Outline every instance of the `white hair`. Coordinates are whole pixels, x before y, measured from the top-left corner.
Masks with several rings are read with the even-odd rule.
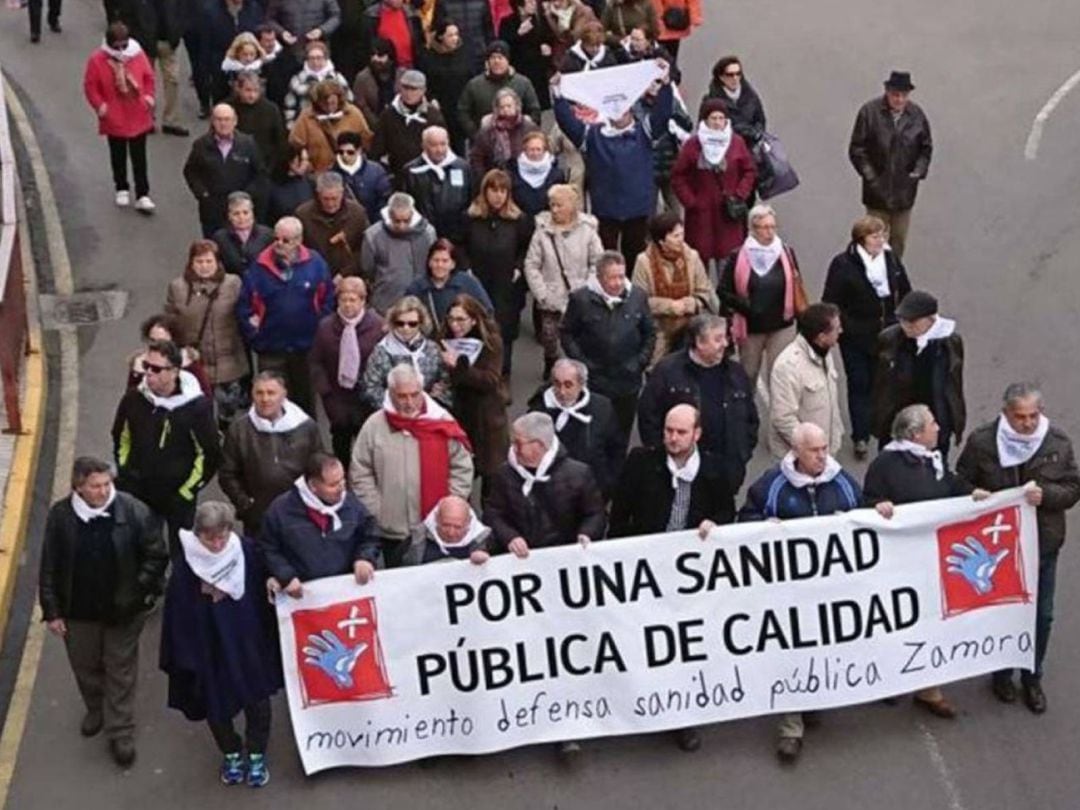
[[[778,218],[775,210],[771,205],[760,203],[751,208],[747,216],[748,227],[753,228],[757,221],[767,216],[772,216],[774,220]]]
[[[400,385],[404,383],[415,382],[423,389],[424,382],[422,373],[410,363],[402,363],[393,367],[387,374],[387,390],[395,390]]]
[[[513,422],[513,429],[527,439],[537,441],[543,444],[546,448],[550,448],[554,443],[556,435],[554,422],[549,414],[539,411],[525,413]]]

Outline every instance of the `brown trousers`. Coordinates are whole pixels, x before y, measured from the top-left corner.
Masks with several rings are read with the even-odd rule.
[[[912,209],[910,208],[899,211],[890,211],[868,208],[866,210],[867,215],[878,217],[884,222],[889,230],[888,242],[897,259],[902,260],[906,245]]]
[[[65,641],[68,656],[78,687],[89,712],[103,712],[104,732],[109,739],[132,738],[135,729],[134,710],[138,664],[139,639],[146,617],[144,612],[132,618],[117,624],[89,621],[68,620]]]

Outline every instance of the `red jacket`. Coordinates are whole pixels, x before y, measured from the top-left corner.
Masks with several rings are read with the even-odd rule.
[[[756,169],[752,157],[741,136],[733,133],[725,159],[726,167],[722,174],[698,166],[702,148],[697,136],[691,137],[682,147],[674,165],[671,178],[672,187],[685,209],[685,231],[687,243],[699,252],[703,260],[724,258],[746,239],[746,219],[736,222],[727,218],[724,207],[724,198],[732,196],[748,202],[756,182]]]
[[[98,117],[99,134],[110,137],[135,138],[152,130],[154,126],[152,110],[155,96],[155,80],[154,71],[147,57],[134,39],[129,39],[128,53],[134,53],[124,64],[135,88],[134,92],[122,96],[118,89],[109,54],[100,47],[88,59],[84,76],[84,94],[91,107],[96,113],[104,103],[106,114]]]

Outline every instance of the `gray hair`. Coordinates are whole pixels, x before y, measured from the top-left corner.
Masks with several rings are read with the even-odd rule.
[[[609,268],[617,265],[625,268],[626,264],[625,258],[621,252],[610,250],[604,250],[600,255],[596,263],[596,274],[598,279]]]
[[[250,83],[258,85],[262,89],[261,79],[258,72],[250,70],[240,70],[235,76],[233,80],[234,86],[239,86]]]
[[[891,431],[892,438],[899,441],[911,440],[925,429],[933,418],[932,410],[925,404],[917,403],[906,407],[897,413],[892,422]]]
[[[198,505],[194,517],[193,530],[195,534],[209,533],[216,534],[234,529],[236,521],[235,511],[232,505],[222,501],[206,501]]]
[[[823,429],[817,424],[810,422],[802,422],[797,424],[792,433],[792,447],[795,448],[801,447],[804,443],[814,440],[827,440],[827,435]]]
[[[1003,395],[1003,405],[1007,408],[1011,407],[1021,400],[1027,399],[1031,397],[1035,397],[1040,408],[1043,406],[1043,396],[1039,387],[1033,382],[1021,381],[1023,382],[1015,382],[1007,386]]]
[[[415,382],[423,389],[424,382],[422,373],[410,363],[401,363],[393,367],[387,374],[387,390],[396,390],[397,386],[404,383]]]
[[[440,134],[448,139],[449,135],[447,129],[444,127],[436,125],[432,125],[425,128],[422,132],[422,144],[427,144],[429,138]]]
[[[71,479],[71,485],[74,490],[86,481],[89,476],[94,474],[107,473],[111,478],[115,477],[112,465],[105,460],[92,456],[80,456],[75,459],[72,470]]]
[[[771,205],[760,203],[750,209],[747,216],[748,227],[753,228],[758,220],[767,216],[771,216],[777,220],[777,215],[775,210]]]
[[[581,385],[587,387],[589,374],[587,366],[579,360],[564,357],[557,360],[552,367],[552,371],[561,368],[569,368],[575,372]]]
[[[316,192],[319,192],[344,189],[344,178],[336,172],[326,171],[317,175],[316,180]]]
[[[687,327],[687,335],[690,347],[695,345],[699,337],[712,330],[718,328],[726,331],[727,327],[727,322],[724,317],[711,313],[704,313],[693,316],[690,320]]]
[[[254,207],[252,196],[247,191],[233,191],[227,195],[227,210],[230,211],[243,205]]]
[[[549,414],[539,411],[526,413],[513,421],[513,429],[528,439],[541,442],[546,448],[551,448],[556,438],[554,422]]]
[[[275,234],[279,228],[285,228],[289,230],[294,237],[302,237],[303,233],[303,225],[300,219],[294,216],[285,216],[278,219],[274,227]]]
[[[387,206],[390,211],[401,210],[407,210],[411,212],[415,212],[415,199],[410,194],[403,192],[394,192],[388,199]]]
[[[503,87],[494,94],[492,105],[492,111],[497,109],[500,101],[506,97],[510,97],[514,100],[520,113],[523,107],[521,97],[515,90],[510,87]]]
[[[287,390],[287,383],[285,375],[282,371],[275,369],[264,369],[256,373],[252,379],[252,389],[260,382],[272,381],[277,383]]]

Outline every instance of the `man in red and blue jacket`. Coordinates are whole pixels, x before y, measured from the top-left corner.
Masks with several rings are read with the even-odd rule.
[[[307,413],[313,413],[313,403],[307,358],[319,321],[335,310],[334,287],[328,265],[318,253],[302,245],[303,228],[296,217],[284,217],[275,224],[275,241],[257,256],[244,275],[241,294],[236,306],[237,319],[244,338],[256,355],[259,370],[277,370],[285,376],[291,399]]]

